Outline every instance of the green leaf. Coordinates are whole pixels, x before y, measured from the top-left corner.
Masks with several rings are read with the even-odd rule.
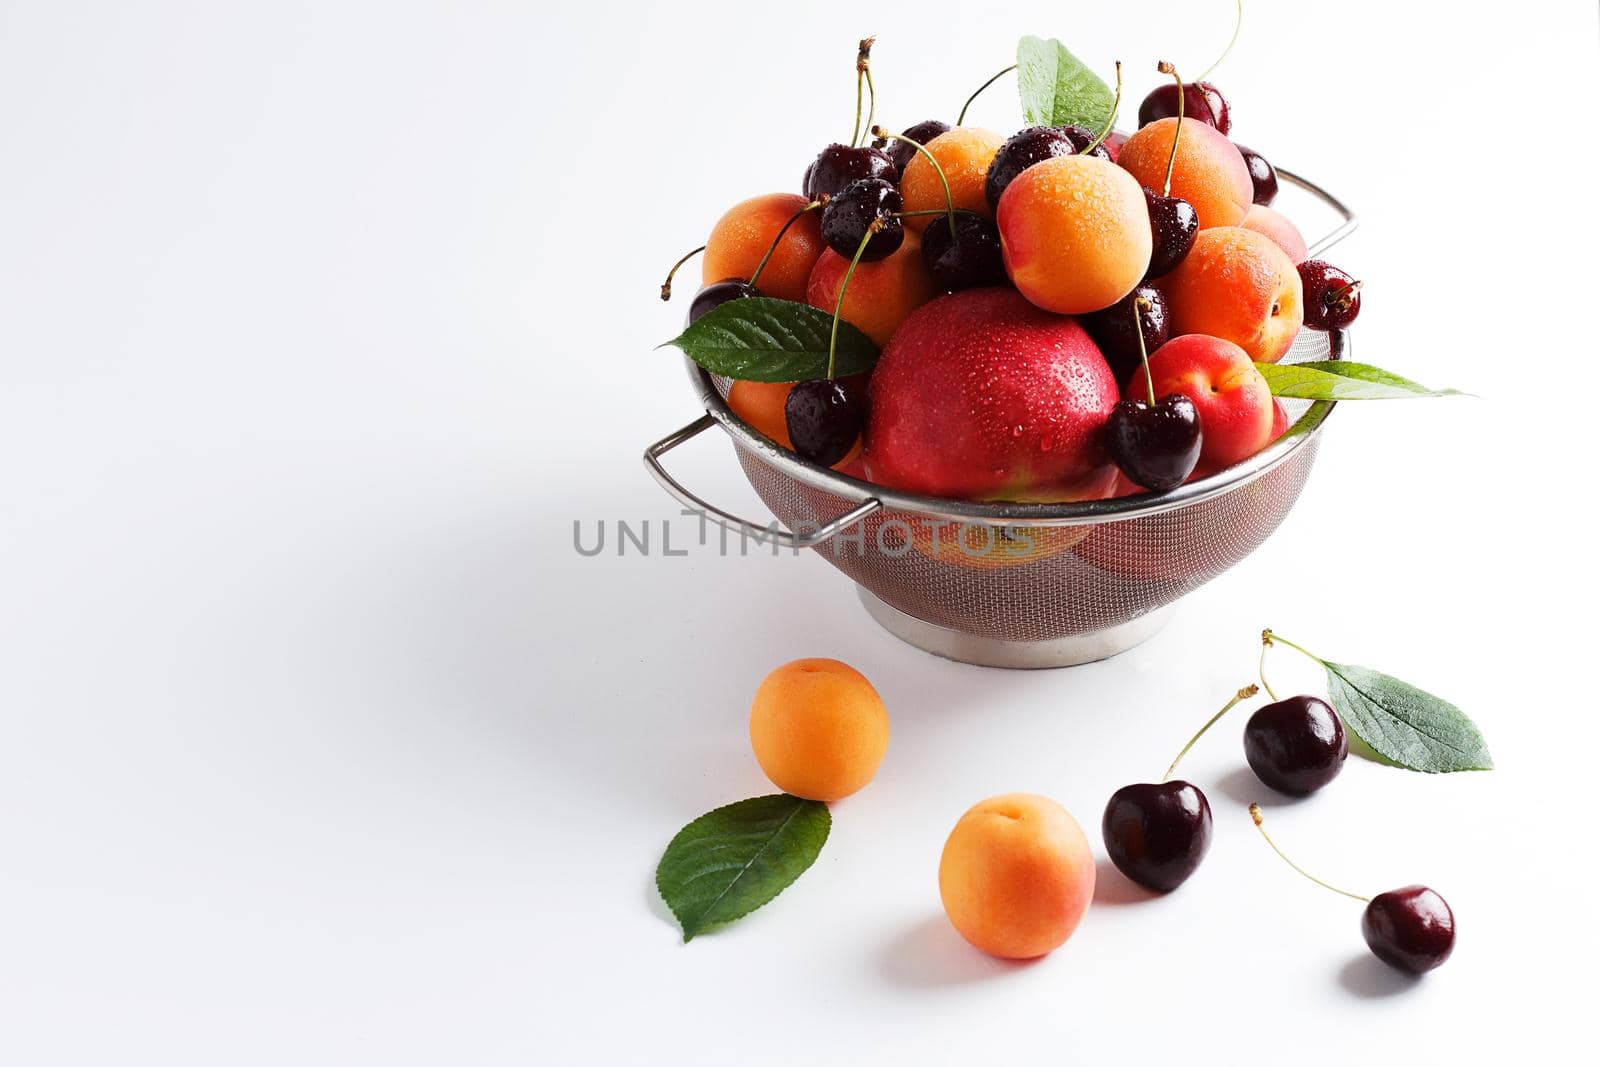
[[[1364,667],[1323,661],[1329,680],[1331,702],[1346,725],[1362,742],[1386,761],[1409,769],[1431,773],[1492,769],[1493,763],[1483,737],[1471,720],[1455,705],[1393,677]]]
[[[1029,124],[1056,125],[1076,124],[1097,132],[1107,123],[1113,111],[1115,94],[1098,76],[1074,56],[1057,40],[1026,36],[1019,41],[1017,49],[1017,84],[1025,118]]]
[[[734,921],[769,902],[813,864],[828,836],[832,819],[826,804],[785,794],[776,794],[741,801],[711,811],[686,825],[669,844],[655,872],[658,890],[682,926],[685,943],[712,925]]]
[[[1397,399],[1464,395],[1453,389],[1435,390],[1377,367],[1345,360],[1330,360],[1287,364],[1256,364],[1274,396],[1315,400],[1352,400]]]
[[[786,382],[816,379],[826,377],[832,314],[805,304],[765,297],[749,297],[726,302],[701,317],[670,343],[710,372],[732,378],[765,382]],[[834,375],[841,377],[869,370],[875,361],[879,350],[866,335],[846,321],[839,322]]]

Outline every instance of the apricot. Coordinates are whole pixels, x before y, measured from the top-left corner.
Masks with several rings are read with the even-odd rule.
[[[1212,473],[1254,454],[1271,442],[1276,410],[1268,384],[1244,350],[1230,340],[1198,334],[1189,334],[1171,339],[1148,358],[1156,396],[1181,393],[1193,402],[1200,416],[1202,435],[1200,466]],[[1143,375],[1135,374],[1124,393],[1125,399],[1143,399],[1147,394]]]
[[[1014,284],[1030,302],[1046,310],[1064,314],[1081,314],[1105,308],[1123,298],[1139,283],[1149,266],[1152,248],[1151,225],[1144,192],[1130,174],[1108,161],[1077,155],[1048,159],[1023,171],[1003,192],[996,212],[1004,260]]]
[[[833,801],[851,795],[874,778],[889,743],[889,718],[879,694],[862,674],[839,660],[807,657],[782,665],[766,676],[755,694],[748,725],[755,757],[771,781],[782,791],[807,799]]]
[[[937,295],[937,286],[920,252],[920,242],[909,233],[900,248],[883,260],[858,263],[845,294],[841,317],[862,331],[880,347],[887,345],[896,328],[911,312]],[[849,266],[850,260],[827,248],[818,259],[811,272],[804,299],[808,303],[831,314],[837,301],[839,290]]]
[[[1060,946],[1071,936],[1093,898],[1096,876],[1095,862],[1082,828],[1064,808],[1044,796],[1018,793],[992,797],[973,806],[960,818],[945,844],[939,867],[940,894],[948,919],[968,942],[992,956],[1021,959],[1041,956]]]
[[[1275,363],[1288,351],[1303,323],[1302,280],[1288,254],[1266,235],[1240,227],[1219,227],[1200,231],[1189,254],[1160,284],[1167,297],[1172,334],[1205,334],[1230,340],[1242,347],[1253,361]]]
[[[1006,137],[986,129],[971,127],[954,127],[923,145],[940,165],[950,186],[951,201],[956,208],[975,212],[986,218],[993,217],[984,191],[989,166]],[[903,208],[906,212],[946,208],[945,191],[933,166],[921,152],[914,152],[914,157],[904,170],[901,181]],[[905,218],[906,229],[920,235],[937,215]]]
[[[1285,216],[1272,208],[1262,205],[1252,205],[1239,226],[1261,233],[1278,245],[1289,257],[1292,263],[1297,265],[1308,258],[1308,246],[1298,228]]]
[[[1236,146],[1228,138],[1209,125],[1187,117],[1183,120],[1169,194],[1187,200],[1196,210],[1201,228],[1238,225],[1252,204],[1254,188],[1246,165]],[[1130,136],[1117,155],[1117,164],[1127,170],[1141,185],[1161,194],[1163,190],[1169,157],[1178,120],[1174,116],[1148,124]]]
[[[794,383],[790,382],[771,383],[742,380],[734,380],[726,397],[729,408],[745,422],[760,433],[791,452],[793,445],[788,434],[785,413],[785,403]]]
[[[712,228],[702,260],[702,277],[707,284],[727,279],[751,280],[759,263],[786,222],[809,202],[801,195],[774,193],[745,200],[731,207]],[[762,295],[803,302],[810,271],[826,246],[821,238],[818,212],[812,211],[800,217],[787,230],[763,270],[757,286]]]

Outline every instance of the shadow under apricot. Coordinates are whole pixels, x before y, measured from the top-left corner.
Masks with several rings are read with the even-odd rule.
[[[885,979],[894,985],[910,989],[921,989],[964,984],[997,978],[1031,967],[1036,960],[1003,960],[988,956],[966,942],[956,931],[943,914],[933,914],[907,927],[887,942],[880,957],[880,969]]]

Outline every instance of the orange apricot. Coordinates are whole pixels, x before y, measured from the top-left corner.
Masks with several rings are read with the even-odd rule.
[[[938,162],[948,181],[954,207],[979,213],[986,218],[994,217],[987,202],[985,187],[989,166],[1005,139],[1002,135],[986,129],[971,127],[955,127],[928,141],[924,147]],[[904,170],[901,182],[901,193],[905,212],[942,209],[947,206],[944,189],[933,166],[921,152],[913,152],[913,158]],[[937,215],[905,218],[906,229],[920,235]]]
[[[1088,841],[1076,820],[1057,803],[1043,796],[1017,793],[993,797],[976,804],[961,817],[946,842],[939,865],[939,890],[946,914],[959,933],[974,946],[995,957],[1025,959],[1043,955],[1062,945],[1073,933],[1093,898],[1096,876],[1095,862]]]
[[[885,346],[900,323],[915,309],[938,295],[937,287],[920,253],[920,241],[908,233],[900,248],[882,260],[858,263],[845,294],[840,317],[860,329],[880,347]],[[839,290],[849,266],[849,260],[826,248],[813,267],[804,301],[832,315],[838,298]]]
[[[1261,205],[1252,205],[1239,226],[1264,234],[1285,251],[1292,263],[1297,265],[1308,258],[1308,246],[1298,228],[1283,214],[1269,207]]]
[[[1253,186],[1247,166],[1236,146],[1215,128],[1193,119],[1184,118],[1173,168],[1170,195],[1187,200],[1195,209],[1201,228],[1237,225],[1245,216],[1253,200]],[[1163,191],[1174,134],[1179,120],[1172,116],[1152,122],[1131,135],[1118,153],[1117,164],[1127,170],[1142,185],[1159,194]]]
[[[1045,160],[1023,171],[1006,189],[999,202],[997,220],[1005,263],[1014,284],[1029,301],[1045,310],[1065,314],[1081,314],[1105,308],[1126,296],[1139,283],[1149,265],[1152,248],[1151,225],[1144,192],[1131,175],[1110,162],[1089,156],[1072,155]]]
[[[887,712],[876,690],[862,674],[836,659],[809,658],[792,661],[772,671],[759,686],[751,709],[749,727],[752,748],[764,772],[781,791],[809,799],[831,801],[851,795],[873,779],[887,750],[890,729]]]
[[[785,404],[794,382],[769,383],[735,379],[726,398],[729,408],[745,422],[760,433],[786,449],[794,450],[786,425]]]
[[[1201,229],[1188,256],[1160,282],[1168,301],[1172,335],[1205,334],[1235,342],[1256,362],[1276,363],[1288,351],[1303,323],[1302,281],[1288,254],[1266,235],[1240,227]]]
[[[712,228],[702,261],[702,277],[706,284],[730,278],[749,280],[786,222],[809,202],[802,195],[774,193],[745,200],[729,209]],[[763,295],[803,302],[810,272],[825,245],[821,237],[817,210],[804,214],[788,227],[762,272],[757,286]]]

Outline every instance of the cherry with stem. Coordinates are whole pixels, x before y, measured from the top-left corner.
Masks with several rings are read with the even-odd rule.
[[[1115,405],[1106,423],[1103,437],[1107,453],[1130,480],[1151,491],[1163,492],[1181,485],[1197,466],[1202,446],[1202,430],[1198,409],[1188,396],[1175,392],[1157,400],[1145,342],[1142,318],[1154,306],[1143,296],[1133,298],[1133,330],[1136,334],[1147,400],[1123,399]]]
[[[1176,157],[1183,126],[1183,100],[1181,92],[1178,99],[1178,115],[1162,190],[1159,194],[1148,188],[1144,190],[1151,222],[1152,236],[1152,254],[1145,276],[1148,280],[1167,274],[1182,262],[1192,248],[1199,228],[1198,214],[1187,200],[1170,195]],[[1172,64],[1163,60],[1156,66],[1160,72],[1171,75],[1181,87],[1181,80]]]
[[[1245,727],[1243,743],[1248,764],[1265,785],[1291,796],[1306,796],[1326,786],[1340,774],[1348,756],[1348,738],[1342,720],[1330,705],[1319,697],[1303,694],[1279,700],[1265,678],[1266,653],[1276,639],[1270,630],[1263,630],[1258,675],[1272,701],[1256,711]]]
[[[1311,874],[1287,855],[1267,832],[1259,803],[1251,803],[1248,810],[1263,839],[1286,864],[1305,878],[1323,888],[1365,904],[1361,925],[1362,934],[1371,952],[1389,966],[1409,974],[1420,975],[1441,965],[1449,958],[1454,948],[1455,926],[1453,913],[1444,898],[1434,890],[1421,885],[1410,885],[1369,897],[1337,887]]]
[[[855,393],[835,377],[837,340],[844,299],[854,274],[872,240],[885,226],[887,219],[879,216],[868,223],[842,279],[832,316],[825,378],[795,382],[785,399],[785,422],[794,451],[807,460],[829,467],[844,458],[859,437],[864,420],[863,406]]]
[[[1215,128],[1226,135],[1232,126],[1227,100],[1216,86],[1205,79],[1229,54],[1238,38],[1242,25],[1243,13],[1241,0],[1236,9],[1236,19],[1232,37],[1223,51],[1197,80],[1187,84],[1180,81],[1174,86],[1159,86],[1148,94],[1140,106],[1138,118],[1140,127],[1180,113],[1186,102],[1194,118]]]
[[[1170,765],[1159,783],[1140,783],[1121,787],[1108,801],[1101,825],[1108,856],[1127,877],[1148,889],[1164,893],[1174,890],[1195,872],[1210,846],[1213,821],[1210,805],[1204,793],[1191,783],[1172,778],[1183,758],[1215,723],[1234,707],[1259,691],[1254,684],[1242,688],[1194,734]]]

